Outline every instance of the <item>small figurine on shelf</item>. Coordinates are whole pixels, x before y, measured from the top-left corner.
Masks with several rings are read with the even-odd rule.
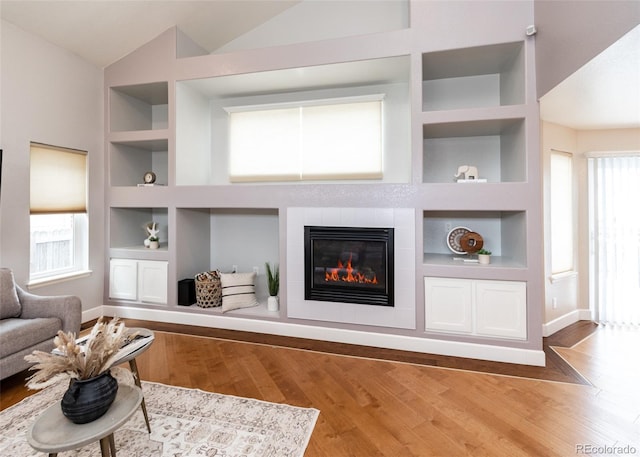
[[[148,248],[157,249],[159,246],[159,240],[158,236],[159,231],[157,228],[156,222],[151,222],[146,224],[145,228],[149,236],[144,241],[144,246]]]
[[[457,182],[462,183],[474,182],[475,183],[486,182],[486,179],[482,179],[478,177],[478,170],[476,166],[468,165],[462,165],[458,167],[457,173],[453,177],[457,179]]]
[[[457,178],[461,178],[463,175],[464,177],[463,179],[471,180],[469,179],[477,179],[478,177],[478,172],[477,167],[473,166],[466,165],[458,166],[458,170],[454,177]]]

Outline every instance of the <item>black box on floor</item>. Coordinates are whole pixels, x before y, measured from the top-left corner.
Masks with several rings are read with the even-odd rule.
[[[178,305],[189,306],[196,303],[195,280],[189,278],[178,281]]]

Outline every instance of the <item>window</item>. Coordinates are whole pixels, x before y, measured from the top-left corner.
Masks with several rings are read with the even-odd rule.
[[[369,96],[296,103],[225,108],[229,114],[230,136],[230,178],[232,182],[332,179],[381,179],[383,170],[382,151],[382,95]]]
[[[88,220],[86,212],[86,166],[87,152],[33,143],[30,149],[30,281],[38,281],[88,270]]]
[[[574,270],[574,240],[573,233],[574,229],[573,218],[573,186],[572,155],[564,152],[552,151],[550,158],[550,173],[551,251],[551,266],[552,274],[556,274],[568,272]]]

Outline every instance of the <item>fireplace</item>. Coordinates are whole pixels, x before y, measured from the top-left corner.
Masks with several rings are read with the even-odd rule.
[[[394,228],[333,227],[317,226],[304,226],[305,284],[305,300],[311,300],[352,303],[385,306],[394,306],[393,284],[394,248]]]

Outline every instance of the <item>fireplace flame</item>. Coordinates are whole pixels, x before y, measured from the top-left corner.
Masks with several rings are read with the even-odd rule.
[[[367,284],[379,284],[375,272],[372,278],[367,276],[363,273],[355,271],[352,265],[352,253],[350,253],[349,259],[347,262],[346,267],[340,259],[336,268],[328,268],[325,274],[325,282],[339,282],[337,281]]]

